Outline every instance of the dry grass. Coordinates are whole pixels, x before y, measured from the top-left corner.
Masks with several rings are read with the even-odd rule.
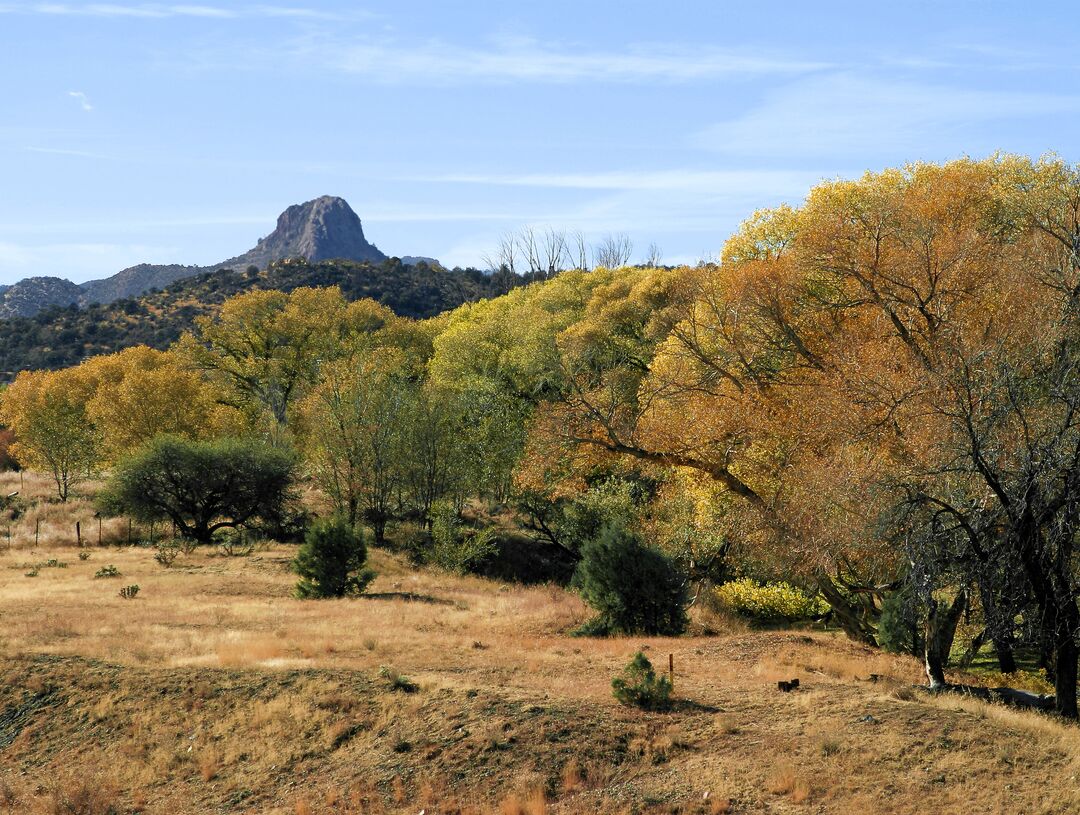
[[[566,636],[588,613],[576,596],[558,588],[508,586],[485,580],[412,570],[383,551],[371,554],[378,576],[367,597],[337,601],[293,600],[289,547],[277,546],[243,559],[200,551],[163,568],[146,547],[92,547],[90,560],[80,561],[68,544],[0,550],[0,714],[16,712],[0,720],[0,813],[47,815],[87,794],[79,780],[93,779],[101,795],[83,810],[180,814],[216,811],[278,815],[416,815],[569,815],[576,813],[858,812],[873,815],[994,812],[1068,813],[1080,809],[1077,790],[1056,780],[1080,773],[1080,731],[1044,717],[959,698],[931,697],[910,690],[922,675],[918,663],[862,648],[830,633],[725,631],[718,636],[581,640]],[[676,697],[691,701],[664,715],[621,708],[611,697],[610,680],[639,647],[661,665],[674,655]],[[93,579],[97,567],[115,563],[123,581]],[[117,596],[118,582],[140,584],[140,595],[129,602]],[[52,559],[68,563],[25,578],[29,566]],[[780,695],[774,683],[798,676],[801,690]],[[403,692],[394,675],[416,682],[417,692]]]

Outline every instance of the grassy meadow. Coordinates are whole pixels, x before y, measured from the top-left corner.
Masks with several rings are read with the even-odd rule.
[[[369,561],[379,576],[359,599],[305,601],[292,598],[294,546],[267,543],[238,558],[203,547],[163,567],[147,545],[126,546],[126,524],[105,525],[100,547],[89,502],[41,503],[12,523],[11,544],[0,551],[0,689],[0,812],[77,814],[226,812],[286,815],[405,813],[801,813],[1068,813],[1079,807],[1080,730],[1052,719],[957,697],[932,697],[912,687],[922,679],[918,661],[862,647],[831,631],[751,630],[746,624],[695,608],[689,636],[576,639],[567,633],[590,616],[579,596],[561,587],[516,585],[413,568],[399,554],[373,549]],[[610,681],[638,648],[664,669],[674,659],[676,704],[671,712],[651,713],[617,705]],[[779,694],[777,680],[800,677],[799,691]],[[81,549],[74,542],[74,520],[91,530]],[[48,486],[29,474],[22,482],[28,496]],[[127,585],[140,586],[133,600],[118,594]],[[119,576],[94,577],[105,566],[114,566]]]

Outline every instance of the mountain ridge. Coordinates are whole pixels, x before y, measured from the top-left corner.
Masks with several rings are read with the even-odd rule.
[[[209,266],[138,263],[109,277],[77,284],[60,277],[38,276],[27,278],[0,289],[0,318],[31,317],[52,306],[66,307],[72,305],[84,307],[94,303],[105,304],[142,295],[154,289],[161,289],[183,279],[228,268],[244,270],[253,265],[262,271],[278,260],[301,258],[313,262],[335,259],[376,263],[386,260],[387,256],[365,238],[360,218],[342,197],[324,195],[306,202],[289,206],[279,216],[273,231],[259,240],[256,246],[244,253]]]

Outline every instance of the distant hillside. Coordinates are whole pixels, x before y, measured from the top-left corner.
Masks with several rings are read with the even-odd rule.
[[[124,298],[136,297],[153,289],[162,289],[176,281],[225,268],[243,271],[253,265],[262,271],[275,261],[290,258],[301,258],[315,262],[331,259],[377,262],[386,261],[386,256],[365,238],[360,219],[343,198],[324,196],[308,202],[288,207],[279,217],[274,231],[260,240],[254,248],[234,258],[204,267],[175,264],[165,265],[141,264],[127,268],[108,278],[77,285],[67,280],[54,277],[31,277],[0,289],[0,317],[31,317],[51,306],[106,304]]]
[[[200,316],[215,313],[227,298],[252,289],[274,289],[288,292],[301,286],[339,286],[349,301],[371,296],[401,315],[416,318],[430,317],[466,302],[498,296],[518,280],[496,280],[475,269],[449,271],[424,264],[406,265],[393,258],[377,262],[285,260],[272,263],[266,271],[224,269],[174,281],[163,290],[83,308],[73,305],[51,307],[31,317],[0,318],[0,371],[9,374],[24,369],[69,367],[87,357],[141,344],[165,349]]]

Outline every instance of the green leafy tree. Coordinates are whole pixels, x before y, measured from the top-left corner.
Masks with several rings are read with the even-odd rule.
[[[300,577],[296,587],[296,595],[301,598],[330,598],[361,594],[375,576],[373,572],[364,568],[367,552],[363,535],[346,518],[336,516],[318,521],[310,528],[294,562],[294,569]]]
[[[21,372],[0,398],[0,420],[14,432],[15,440],[10,449],[19,464],[25,467],[46,472],[53,478],[60,502],[66,502],[73,487],[93,471],[99,460],[101,449],[100,435],[87,415],[86,404],[91,392],[78,368],[54,372]]]
[[[158,437],[118,464],[100,498],[103,510],[115,513],[125,513],[143,520],[170,519],[181,534],[200,543],[210,543],[216,530],[242,526],[259,521],[274,522],[282,517],[291,498],[296,462],[291,452],[255,440],[230,438],[211,441],[194,441],[166,435]]]
[[[598,536],[583,547],[581,560],[576,570],[574,580],[586,602],[599,614],[585,629],[586,633],[676,635],[685,631],[688,621],[685,609],[687,601],[686,581],[669,559],[660,552],[648,546],[637,536],[618,526],[611,525],[604,528]]]

